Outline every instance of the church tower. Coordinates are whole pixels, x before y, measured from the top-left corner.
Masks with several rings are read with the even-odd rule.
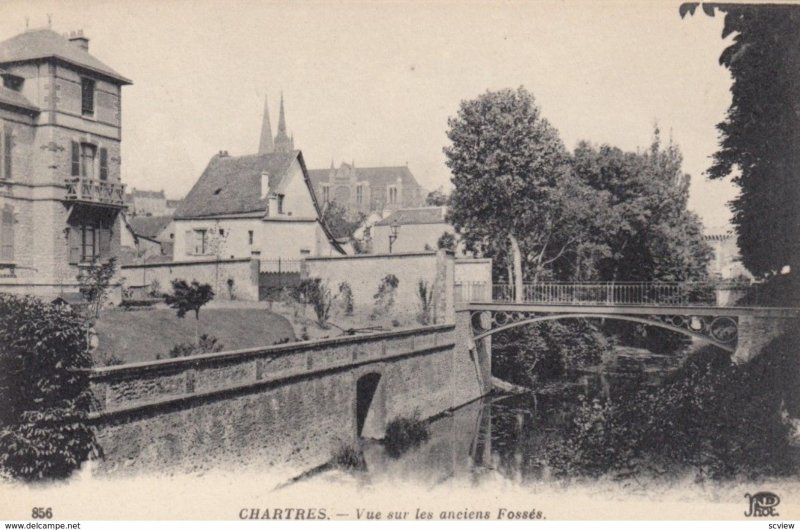
[[[258,154],[264,154],[271,153],[275,151],[272,134],[270,118],[267,97],[265,94],[264,110]]]
[[[274,140],[274,152],[289,152],[294,150],[294,144],[293,137],[291,138],[287,135],[286,125],[284,105],[283,94],[281,93],[280,109],[279,114],[279,119],[277,133]]]

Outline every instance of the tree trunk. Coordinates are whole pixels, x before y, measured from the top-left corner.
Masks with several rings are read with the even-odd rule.
[[[521,253],[518,241],[513,234],[509,234],[509,238],[511,245],[513,264],[514,280],[514,301],[519,303],[523,302],[523,285],[522,264]]]

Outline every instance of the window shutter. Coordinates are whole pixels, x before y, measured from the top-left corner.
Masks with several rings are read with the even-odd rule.
[[[111,252],[111,228],[98,228],[99,240],[99,257],[104,258],[109,257]]]
[[[108,166],[107,149],[102,147],[99,151],[100,165],[100,180],[108,180]]]
[[[4,261],[10,262],[14,260],[14,209],[12,205],[7,205],[3,208],[2,215],[2,223],[0,229],[0,258]]]
[[[71,145],[71,176],[80,176],[80,144],[73,141]]]
[[[81,246],[82,242],[81,237],[81,231],[80,227],[75,227],[73,226],[69,228],[69,236],[68,240],[69,248],[69,264],[77,264],[80,262],[81,254]]]
[[[5,127],[3,137],[3,177],[6,179],[12,179],[12,160],[13,138],[13,130],[9,127]]]
[[[194,255],[194,234],[193,230],[185,230],[185,251],[186,255]]]

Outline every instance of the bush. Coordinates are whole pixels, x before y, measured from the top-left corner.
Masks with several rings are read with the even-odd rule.
[[[89,314],[95,318],[99,317],[99,311],[108,299],[110,283],[116,271],[116,258],[112,257],[105,262],[101,262],[94,260],[89,266],[81,268],[77,278],[79,285],[79,290],[82,294],[89,304]]]
[[[558,378],[568,371],[600,364],[604,355],[611,352],[612,344],[587,320],[566,320],[564,321],[546,321],[510,329],[494,335],[492,345],[493,373],[501,379],[518,385],[530,387],[534,386],[538,380]]]
[[[126,362],[123,358],[112,353],[110,354],[103,354],[96,360],[96,364],[107,367],[114,366],[122,365]]]
[[[728,354],[711,347],[704,348],[695,354],[660,388],[643,388],[634,395],[618,401],[584,403],[571,429],[561,441],[549,448],[550,459],[558,474],[597,476],[609,472],[615,479],[636,475],[676,475],[685,470],[692,470],[699,478],[756,480],[765,477],[794,475],[800,471],[800,465],[794,457],[790,436],[792,428],[785,417],[800,414],[800,361],[797,356],[800,332],[794,330],[768,344],[762,354],[748,363],[736,365],[731,362]]]
[[[347,470],[365,471],[367,467],[365,458],[361,449],[352,444],[341,443],[335,451],[333,455],[332,462],[334,466],[340,469]]]
[[[176,358],[202,354],[219,352],[224,349],[224,345],[218,341],[217,337],[205,334],[200,336],[197,344],[185,343],[181,343],[174,345],[168,353],[169,358]]]
[[[383,442],[387,452],[392,457],[397,458],[411,448],[419,445],[430,437],[428,423],[419,419],[419,414],[415,412],[413,416],[409,417],[399,417],[394,419],[387,424],[385,436]]]
[[[345,281],[339,284],[339,293],[341,297],[341,301],[343,313],[348,316],[353,315],[354,307],[354,303],[352,289],[349,283]]]
[[[93,453],[101,451],[86,423],[91,401],[88,369],[92,367],[92,359],[88,351],[88,331],[81,317],[65,307],[48,304],[36,298],[0,294],[0,376],[0,469],[5,475],[26,480],[67,477]]]
[[[422,325],[427,325],[432,323],[432,307],[433,289],[430,287],[428,282],[420,279],[418,282],[418,287],[417,291],[419,306],[419,312],[417,316],[417,321]]]
[[[393,306],[395,301],[395,292],[399,285],[399,279],[393,274],[387,274],[381,281],[374,297],[374,307],[370,318],[375,319],[387,315]]]
[[[335,298],[327,284],[322,282],[321,278],[310,278],[301,281],[300,285],[295,289],[297,299],[302,303],[306,303],[311,304],[317,317],[317,321],[319,326],[324,329],[328,328],[327,322],[331,306]]]

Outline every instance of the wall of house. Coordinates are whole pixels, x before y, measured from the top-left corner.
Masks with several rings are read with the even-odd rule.
[[[250,258],[252,252],[264,248],[260,242],[263,225],[260,217],[235,219],[179,220],[174,221],[174,254],[172,258],[176,261]],[[206,255],[197,255],[193,254],[194,244],[194,229],[204,229],[215,232],[211,235],[211,247]],[[254,231],[253,245],[249,244],[248,231]],[[218,236],[220,228],[224,231],[224,236]]]
[[[491,258],[456,258],[455,263],[455,284],[466,283],[471,283],[492,284],[492,262]]]
[[[233,296],[240,300],[258,300],[258,284],[259,264],[258,260],[244,259],[235,260],[195,261],[184,261],[154,264],[128,265],[121,267],[120,274],[125,280],[125,286],[134,288],[149,286],[153,281],[157,281],[163,291],[169,292],[172,279],[182,279],[188,282],[195,280],[201,283],[207,283],[211,285],[218,299],[230,299],[231,295],[229,289],[228,280],[233,279]]]
[[[423,224],[403,225],[398,228],[398,236],[392,246],[392,252],[417,252],[424,251],[426,243],[432,249],[437,249],[437,242],[444,232],[455,233],[453,226],[444,222],[434,224]],[[389,254],[390,225],[375,225],[372,229],[372,238],[373,252],[377,254]]]
[[[320,278],[329,285],[334,292],[338,292],[339,285],[344,281],[349,284],[353,294],[354,309],[358,315],[369,315],[375,306],[375,295],[383,278],[390,274],[396,275],[399,283],[395,293],[395,302],[389,316],[404,324],[414,323],[420,313],[421,302],[418,292],[419,281],[427,282],[429,288],[435,291],[435,317],[437,322],[452,321],[451,306],[454,272],[453,255],[443,251],[408,254],[374,255],[359,255],[324,258],[306,258],[306,267],[309,278]]]
[[[318,215],[312,199],[311,194],[304,179],[304,175],[297,157],[293,162],[286,175],[277,187],[270,191],[275,193],[284,195],[283,214],[277,212],[270,208],[269,217],[279,217],[312,219],[316,219]]]

